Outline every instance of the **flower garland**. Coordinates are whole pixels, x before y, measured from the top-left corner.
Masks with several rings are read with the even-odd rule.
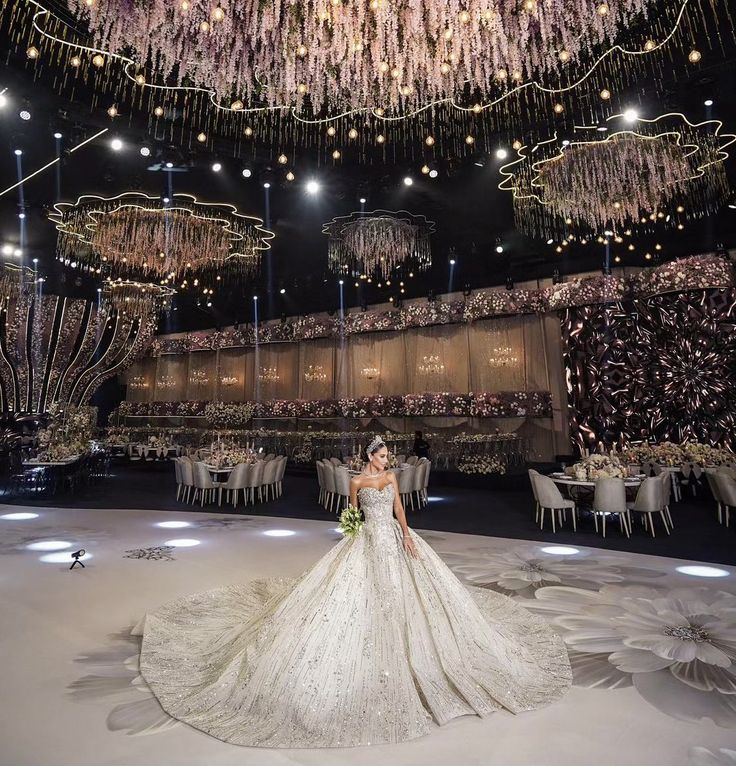
[[[458,462],[457,467],[458,471],[467,474],[484,474],[482,475],[495,474],[504,475],[506,472],[506,465],[501,458],[496,456],[476,455],[469,455],[464,457]]]
[[[644,444],[624,449],[620,454],[622,459],[628,463],[639,464],[651,462],[669,466],[678,466],[691,462],[701,465],[718,465],[736,462],[736,455],[727,449],[715,447],[708,444],[688,441],[678,444],[667,441],[659,444]]]
[[[259,326],[258,342],[263,343],[310,340],[381,331],[400,331],[411,328],[466,322],[501,316],[536,314],[562,310],[570,307],[648,297],[664,293],[736,286],[732,264],[712,254],[679,259],[627,276],[600,275],[570,279],[566,282],[539,289],[483,290],[475,292],[465,300],[422,302],[412,303],[400,309],[348,313],[341,324],[340,319],[312,315]],[[182,354],[193,351],[252,346],[255,342],[254,330],[232,329],[222,331],[200,331],[177,337],[159,336],[149,346],[148,355]]]
[[[178,417],[205,417],[212,423],[224,428],[244,427],[251,418],[349,418],[435,416],[478,417],[551,417],[552,411],[551,393],[547,391],[472,393],[468,394],[450,393],[426,393],[387,397],[383,396],[336,400],[277,400],[237,403],[191,401],[151,402],[124,402],[118,407],[117,416],[124,417],[167,416]]]
[[[578,481],[594,481],[600,478],[624,478],[628,475],[628,471],[625,465],[614,455],[609,455],[593,454],[576,463],[565,470],[566,475],[574,476]]]

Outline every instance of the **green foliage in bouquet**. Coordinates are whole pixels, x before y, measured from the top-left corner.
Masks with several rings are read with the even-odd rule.
[[[339,529],[345,536],[354,537],[359,533],[364,523],[364,519],[360,510],[354,506],[351,505],[341,512],[339,523]]]

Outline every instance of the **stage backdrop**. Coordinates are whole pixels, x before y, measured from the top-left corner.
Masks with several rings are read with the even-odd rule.
[[[562,346],[556,314],[518,316],[404,330],[357,334],[343,340],[328,338],[290,343],[272,343],[249,347],[162,355],[141,359],[127,374],[129,401],[155,401],[219,399],[226,401],[284,399],[322,399],[432,392],[552,391],[554,418],[530,418],[476,419],[465,417],[411,418],[411,428],[439,429],[517,432],[529,440],[531,457],[549,458],[557,452],[567,450],[566,399],[562,369]],[[379,425],[393,430],[408,427],[404,418],[382,418]]]

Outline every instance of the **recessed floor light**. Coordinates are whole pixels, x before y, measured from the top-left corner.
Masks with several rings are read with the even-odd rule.
[[[194,539],[180,538],[169,540],[163,544],[170,546],[175,547],[193,547],[199,545],[201,541]]]
[[[548,546],[541,549],[545,553],[556,555],[572,555],[576,554],[580,552],[578,548],[566,546]]]
[[[182,521],[164,521],[156,524],[156,526],[163,528],[182,528],[191,526],[190,522]]]
[[[716,567],[697,565],[688,565],[686,566],[676,567],[676,571],[682,574],[695,577],[706,577],[713,578],[726,577],[731,574],[729,571]]]
[[[271,530],[267,530],[262,533],[267,536],[278,537],[282,537],[291,536],[296,534],[296,532],[292,530],[278,529]]]
[[[47,540],[28,544],[26,548],[30,550],[39,551],[55,551],[67,549],[73,547],[73,543],[65,541],[53,540]]]
[[[26,520],[40,517],[39,514],[27,512],[18,512],[16,513],[11,513],[0,516],[0,519],[7,520]]]

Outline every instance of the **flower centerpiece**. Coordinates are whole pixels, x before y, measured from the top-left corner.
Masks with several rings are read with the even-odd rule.
[[[492,474],[497,474],[502,475],[506,473],[506,466],[504,461],[497,456],[491,455],[476,455],[464,456],[457,464],[458,471],[467,474],[481,474],[485,475]]]
[[[212,443],[208,463],[212,466],[218,468],[227,468],[236,466],[245,463],[254,463],[256,460],[255,454],[252,450],[244,448],[234,442],[219,440]]]
[[[364,523],[362,512],[354,506],[350,505],[340,514],[339,527],[340,531],[345,535],[351,537],[355,537],[361,530]]]
[[[600,478],[625,478],[628,474],[627,469],[615,455],[611,455],[593,454],[576,463],[572,466],[566,469],[565,473],[581,481],[594,481]]]
[[[204,416],[212,428],[245,428],[252,417],[256,406],[252,402],[232,403],[218,402],[209,402],[204,409]]]

